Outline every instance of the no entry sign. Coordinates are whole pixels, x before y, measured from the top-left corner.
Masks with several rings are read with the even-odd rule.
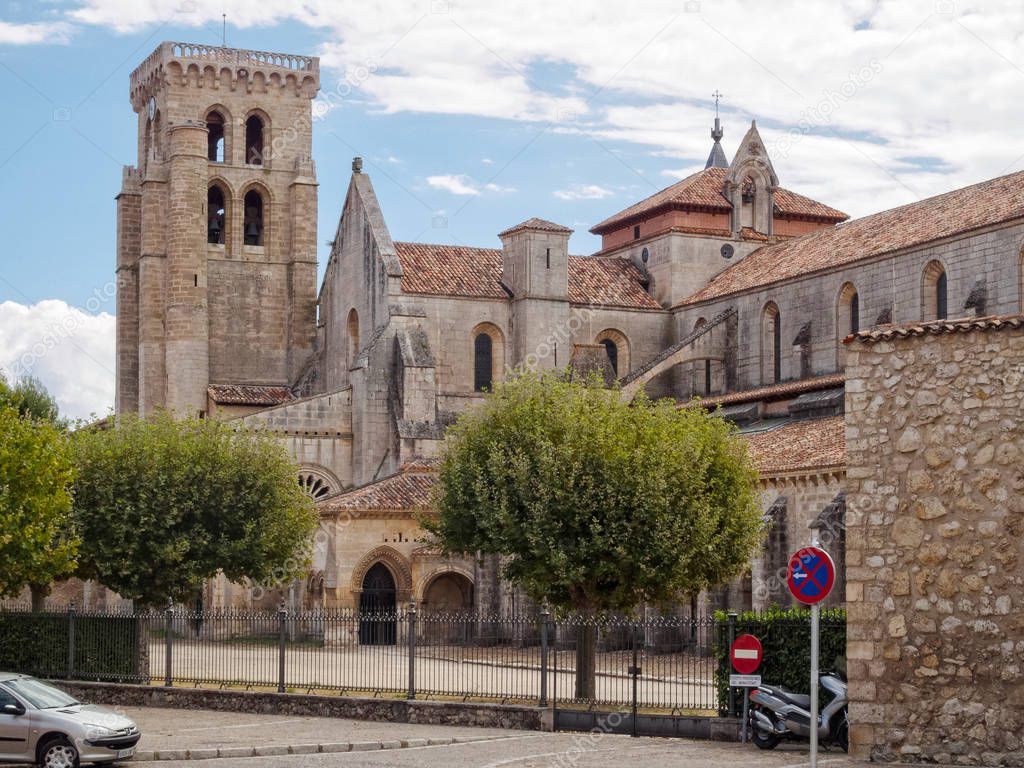
[[[825,599],[831,591],[835,582],[835,566],[829,554],[819,547],[811,546],[796,552],[789,561],[787,582],[791,592],[798,601],[808,605],[815,605]]]
[[[730,655],[733,668],[742,675],[751,675],[758,669],[763,657],[763,648],[757,637],[749,634],[745,634],[736,638],[731,646]]]

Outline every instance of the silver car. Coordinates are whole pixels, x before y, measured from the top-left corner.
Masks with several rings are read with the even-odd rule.
[[[33,763],[50,768],[76,768],[81,763],[107,763],[131,757],[141,736],[139,729],[131,719],[107,709],[82,703],[52,685],[28,676],[0,672],[0,762]]]

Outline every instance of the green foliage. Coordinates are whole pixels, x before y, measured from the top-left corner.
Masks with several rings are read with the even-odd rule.
[[[780,685],[794,692],[809,693],[811,612],[809,608],[772,608],[765,612],[743,612],[738,614],[735,635],[752,634],[761,641],[764,651],[764,659],[758,672],[766,684]],[[846,676],[846,609],[822,609],[820,621],[819,668],[822,673],[833,672]],[[718,641],[715,647],[718,673],[716,677],[720,710],[723,714],[728,712],[728,676],[730,672],[728,614],[723,611],[715,611],[715,616]],[[742,701],[741,696],[736,695],[737,708]]]
[[[44,585],[69,575],[74,568],[78,542],[71,515],[71,498],[69,490],[74,474],[67,436],[52,424],[21,418],[13,407],[0,406],[0,596],[14,596],[27,584]]]
[[[69,619],[67,614],[0,612],[0,669],[52,679],[67,678],[68,666]],[[140,619],[128,616],[75,616],[75,680],[133,680],[138,673],[137,636]]]
[[[39,380],[32,377],[26,377],[19,380],[12,386],[0,375],[0,408],[5,406],[14,408],[22,418],[35,421],[51,422],[61,428],[67,427],[65,421],[60,418],[58,406],[56,401]]]
[[[148,605],[164,605],[170,599],[181,601],[195,594],[205,580],[222,570],[229,579],[282,583],[304,572],[317,519],[313,502],[297,483],[297,470],[283,446],[266,432],[236,429],[220,421],[198,419],[176,420],[166,412],[146,421],[134,416],[120,416],[111,430],[79,430],[73,440],[79,475],[74,487],[74,511],[84,541],[80,557],[80,576],[96,579],[123,596]]]
[[[678,409],[671,401],[653,402],[641,396],[630,403],[596,379],[580,385],[557,374],[526,374],[500,386],[480,406],[467,412],[449,432],[434,499],[437,515],[422,520],[447,551],[496,553],[506,557],[505,575],[536,600],[548,600],[553,606],[591,611],[628,610],[643,602],[670,602],[724,581],[742,571],[764,535],[754,476],[744,444],[726,422],[696,409]]]

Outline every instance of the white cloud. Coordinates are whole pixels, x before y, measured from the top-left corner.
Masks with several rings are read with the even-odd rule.
[[[479,190],[471,178],[465,175],[433,175],[426,178],[428,185],[433,188],[443,190],[455,195],[464,195],[466,196],[479,194]]]
[[[445,191],[455,195],[468,196],[478,195],[482,192],[501,193],[508,193],[516,191],[514,187],[503,186],[492,182],[488,182],[481,185],[470,176],[463,174],[455,175],[434,175],[426,178],[427,186]]]
[[[554,196],[562,200],[571,201],[589,199],[602,199],[613,195],[614,193],[610,190],[595,184],[574,184],[566,189],[553,191]]]
[[[0,21],[0,44],[17,45],[50,44],[68,44],[72,33],[72,26],[64,22],[44,22],[20,24]]]
[[[115,317],[105,312],[93,314],[71,306],[60,300],[44,300],[32,305],[25,305],[10,301],[0,302],[0,367],[7,377],[14,379],[29,376],[38,377],[56,399],[63,415],[76,419],[105,415],[114,405],[115,367]]]
[[[822,190],[825,201],[859,215],[877,209],[881,188],[887,202],[931,194],[1019,168],[1024,147],[1013,129],[1024,121],[1024,101],[1005,97],[1021,89],[1020,31],[1024,26],[1024,6],[1015,0],[844,0],[840,2],[723,0],[701,3],[694,13],[677,0],[646,0],[643,13],[623,15],[619,1],[595,0],[581,13],[578,4],[541,2],[454,4],[430,8],[397,0],[367,4],[350,0],[320,0],[272,5],[226,0],[230,25],[243,28],[295,20],[322,31],[325,41],[320,47],[325,90],[360,67],[374,67],[359,85],[360,95],[378,110],[389,113],[408,111],[555,123],[555,132],[586,134],[602,141],[635,144],[666,158],[669,168],[700,167],[710,148],[711,91],[724,91],[725,151],[731,156],[751,118],[757,118],[784,186],[809,194]],[[182,3],[178,0],[85,0],[69,15],[74,22],[107,25],[126,31],[168,21],[198,27],[220,21],[224,0]]]

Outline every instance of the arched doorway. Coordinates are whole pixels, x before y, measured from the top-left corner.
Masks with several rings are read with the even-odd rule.
[[[390,570],[382,563],[378,562],[369,569],[364,577],[360,597],[360,614],[359,637],[360,645],[394,645],[396,641],[396,587],[394,578]]]
[[[453,571],[445,571],[432,578],[423,592],[422,604],[423,622],[422,639],[428,644],[455,644],[468,642],[471,638],[469,630],[470,623],[452,620],[454,614],[463,614],[472,610],[474,602],[472,581],[463,574]]]

